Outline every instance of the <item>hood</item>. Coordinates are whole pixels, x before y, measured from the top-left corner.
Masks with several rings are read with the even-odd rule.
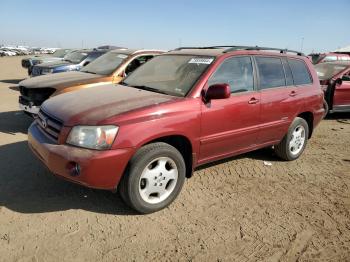
[[[63,58],[53,57],[37,56],[35,57],[25,58],[22,60],[27,61],[32,61],[32,63],[37,64],[37,62],[43,63],[54,62],[63,60]]]
[[[152,105],[156,105],[173,100],[176,100],[180,98],[167,95],[125,86],[109,84],[98,88],[81,89],[80,91],[67,93],[54,97],[48,100],[42,105],[42,109],[47,113],[52,116],[63,121],[65,126],[82,125],[96,125],[109,118],[133,110],[144,108]]]
[[[73,65],[75,65],[71,63],[66,61],[61,60],[59,61],[54,61],[50,62],[42,63],[38,65],[35,66],[42,68],[47,68],[51,69],[63,66]]]
[[[53,57],[44,57],[37,59],[32,59],[35,60],[39,60],[43,62],[41,63],[48,63],[52,62],[61,61],[63,60],[63,58]]]
[[[105,76],[100,75],[87,73],[76,71],[72,71],[70,72],[66,72],[53,74],[43,75],[31,78],[26,79],[20,82],[18,86],[23,86],[27,88],[42,88],[49,87],[57,89],[62,89],[68,86],[84,84],[96,82]]]

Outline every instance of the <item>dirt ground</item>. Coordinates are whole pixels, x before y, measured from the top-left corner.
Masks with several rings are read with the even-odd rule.
[[[0,261],[159,261],[350,261],[350,114],[339,114],[323,121],[315,132],[302,157],[295,162],[284,162],[275,157],[269,149],[256,151],[200,168],[186,183],[177,200],[165,210],[149,215],[138,215],[125,206],[117,194],[84,188],[55,178],[32,154],[27,145],[27,129],[32,120],[18,110],[18,93],[14,88],[20,79],[26,78],[26,72],[20,65],[21,57],[0,58]],[[271,162],[272,166],[263,165],[265,160]]]

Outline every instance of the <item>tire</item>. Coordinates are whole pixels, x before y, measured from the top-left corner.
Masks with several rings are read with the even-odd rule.
[[[323,101],[323,106],[325,110],[324,117],[322,118],[326,118],[329,113],[329,106],[326,100]]]
[[[290,126],[287,133],[284,137],[279,144],[274,147],[275,152],[280,158],[284,160],[291,161],[297,159],[303,152],[306,146],[308,139],[309,132],[309,128],[307,122],[302,118],[296,117]],[[297,136],[300,132],[300,137]]]
[[[128,167],[119,184],[118,190],[125,203],[138,212],[143,214],[150,213],[163,209],[173,202],[181,190],[185,180],[186,170],[185,162],[180,152],[174,147],[168,144],[162,142],[159,142],[146,145],[138,150],[129,163]]]

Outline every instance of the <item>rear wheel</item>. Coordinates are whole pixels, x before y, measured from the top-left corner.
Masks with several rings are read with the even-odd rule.
[[[288,132],[279,144],[274,147],[276,154],[281,158],[288,161],[294,160],[298,158],[303,152],[306,146],[308,138],[309,132],[309,128],[307,122],[303,118],[297,117],[293,121],[288,130]]]
[[[166,207],[175,199],[181,190],[185,179],[186,169],[184,160],[181,154],[177,149],[170,145],[165,143],[160,142],[147,145],[141,148],[130,161],[127,171],[124,175],[119,185],[119,192],[124,201],[132,208],[141,213],[149,213],[157,211]]]

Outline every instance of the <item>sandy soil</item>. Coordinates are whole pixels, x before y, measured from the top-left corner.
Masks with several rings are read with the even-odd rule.
[[[154,260],[209,261],[350,261],[350,114],[339,114],[323,121],[317,129],[304,154],[299,160],[292,162],[282,162],[267,149],[254,152],[200,168],[186,183],[180,196],[169,208],[150,215],[137,215],[125,206],[117,194],[89,189],[65,182],[52,176],[31,153],[26,142],[26,133],[31,120],[19,111],[17,106],[18,92],[10,88],[26,76],[26,71],[20,67],[20,57],[10,58],[0,58],[0,261],[7,261],[150,261]],[[263,161],[270,161],[273,166],[265,166]]]

